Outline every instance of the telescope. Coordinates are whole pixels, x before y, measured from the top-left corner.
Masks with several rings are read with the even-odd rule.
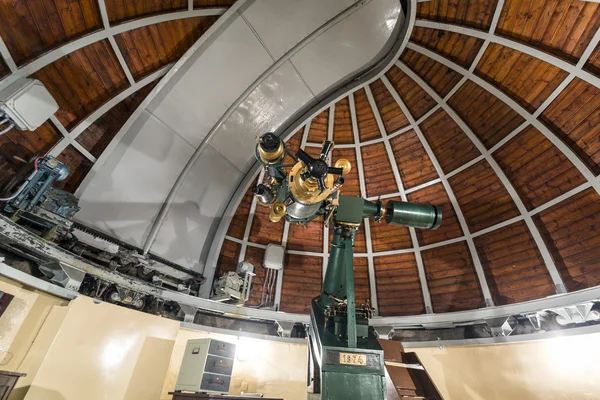
[[[301,149],[294,154],[289,152],[284,142],[273,133],[266,133],[257,138],[255,157],[265,170],[265,179],[251,189],[259,203],[270,208],[270,220],[277,224],[283,219],[292,224],[306,224],[322,215],[325,226],[334,226],[329,258],[321,293],[312,300],[309,331],[309,377],[312,381],[314,393],[321,393],[323,399],[335,399],[364,398],[385,400],[386,396],[385,370],[383,352],[376,339],[375,332],[367,325],[373,310],[368,300],[363,304],[356,304],[354,290],[353,250],[356,233],[364,218],[389,224],[424,229],[437,229],[442,223],[442,210],[435,205],[391,200],[384,205],[381,199],[371,201],[355,196],[341,195],[345,177],[351,170],[351,163],[346,159],[338,159],[332,167],[328,161],[335,143],[325,140],[318,157],[313,157]],[[287,158],[293,159],[293,163],[285,164]]]
[[[266,133],[258,139],[256,150],[256,158],[266,168],[266,183],[260,183],[251,189],[260,204],[271,207],[270,220],[278,223],[282,218],[291,223],[305,224],[324,214],[326,225],[335,214],[341,195],[341,189],[344,183],[344,177],[351,171],[351,163],[346,159],[338,159],[333,168],[327,165],[327,159],[335,144],[329,140],[324,142],[319,156],[316,159],[301,149],[294,155],[288,152],[284,142],[272,133]],[[381,200],[375,202],[355,200],[351,206],[363,209],[363,216],[372,218],[376,222],[384,220],[388,224],[427,229],[436,229],[441,225],[442,214],[440,208],[434,205],[390,200],[383,208]],[[287,156],[294,160],[294,164],[284,165]],[[286,168],[291,168],[291,172],[286,173]]]

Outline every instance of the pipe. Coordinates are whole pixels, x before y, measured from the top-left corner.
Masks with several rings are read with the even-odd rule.
[[[358,0],[331,19],[326,22],[297,44],[267,69],[250,85],[226,111],[208,133],[201,144],[190,158],[174,184],[162,205],[160,210],[145,241],[143,249],[143,254],[147,254],[152,246],[164,221],[177,192],[195,163],[216,133],[223,124],[252,92],[269,76],[287,62],[294,55],[310,42],[336,24],[372,0]]]
[[[54,176],[53,175],[49,175],[31,202],[31,206],[35,206],[50,185],[54,180]]]
[[[11,122],[8,126],[8,127],[1,131],[0,132],[0,136],[8,132],[13,129],[15,125]]]
[[[35,169],[28,177],[24,182],[14,194],[6,198],[0,198],[0,201],[3,202],[10,201],[17,197],[23,190],[35,175],[37,173],[37,169]]]
[[[273,273],[271,279],[270,286],[269,284],[269,289],[268,306],[271,306],[274,295],[273,297],[273,292],[275,285],[277,277],[278,271],[274,269],[273,268]]]
[[[1,110],[0,111],[0,118],[4,118],[0,120],[0,125],[2,125],[6,123],[10,124],[4,129],[0,131],[0,136],[6,133],[14,128],[15,124],[11,120],[7,113]]]

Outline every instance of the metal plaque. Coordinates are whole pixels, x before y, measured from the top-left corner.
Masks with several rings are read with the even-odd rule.
[[[356,352],[342,352],[334,350],[328,350],[325,352],[324,361],[326,365],[338,365],[373,368],[381,369],[381,363],[380,354],[372,353],[360,352],[358,348]]]
[[[365,354],[349,353],[345,353],[339,352],[339,364],[342,365],[365,366],[367,366],[367,358]]]

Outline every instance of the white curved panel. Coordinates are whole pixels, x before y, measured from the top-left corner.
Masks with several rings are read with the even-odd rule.
[[[261,38],[265,46],[274,59],[278,59],[315,30],[346,8],[353,4],[355,0],[303,0],[300,8],[297,0],[262,0],[251,3],[242,14]],[[295,18],[290,18],[291,14]]]
[[[150,110],[153,114],[179,134],[195,147],[199,145],[220,117],[245,89],[266,69],[274,62],[243,19],[237,17],[224,31],[203,53],[192,56],[186,65],[188,69],[166,95],[152,104]]]
[[[390,36],[401,13],[401,7],[398,0],[379,0],[370,2],[341,22],[332,27],[326,32],[314,40],[293,56],[291,60],[314,94],[320,93],[354,71],[360,68],[379,54]]]
[[[207,258],[200,255],[209,250],[204,248],[211,243],[207,239],[211,232],[216,229],[227,204],[224,200],[236,189],[243,175],[220,154],[212,148],[208,146],[193,167],[192,171],[178,192],[158,235],[153,247],[153,252],[169,260],[200,272],[203,268],[203,264],[198,261]]]
[[[77,215],[78,220],[90,226],[113,235],[123,241],[136,246],[141,246],[151,224],[176,178],[193,152],[193,148],[166,126],[149,113],[145,111],[119,144],[102,169],[98,171],[82,193],[79,203],[81,210]]]
[[[368,63],[381,51],[392,31],[401,6],[397,0],[350,1],[346,0],[317,1],[257,0],[230,18],[216,36],[197,48],[164,85],[143,114],[143,118],[125,134],[119,146],[82,186],[81,221],[118,238],[191,268],[201,270],[207,247],[212,242],[211,233],[237,186],[252,163],[256,135],[275,129],[324,90]],[[299,72],[288,58],[305,52],[312,57],[323,57],[311,65],[303,64],[305,72]],[[157,162],[145,159],[143,151],[161,154],[164,158]],[[309,90],[304,73],[311,77],[317,90]],[[333,42],[328,48],[319,36],[326,36]],[[197,160],[191,168],[184,167],[192,157]],[[324,67],[326,76],[317,79]],[[137,148],[143,149],[142,154],[135,153]],[[273,53],[282,56],[273,60]],[[103,186],[111,189],[103,193]],[[341,37],[350,34],[350,39]],[[178,174],[190,170],[189,174]]]
[[[312,99],[312,95],[300,77],[291,64],[287,62],[274,72],[255,89],[236,110],[221,127],[211,142],[212,146],[223,155],[241,171],[246,171],[254,161],[254,148],[256,144],[256,136],[275,129],[296,111]]]

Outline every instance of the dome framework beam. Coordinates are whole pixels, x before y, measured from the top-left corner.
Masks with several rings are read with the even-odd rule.
[[[358,145],[360,142],[356,109],[356,105],[353,93],[349,93],[349,108],[351,116],[351,122],[354,141],[357,146],[354,148],[356,157],[357,169],[359,180],[360,195],[364,198],[367,196],[364,174],[364,168],[362,160],[362,154]],[[379,315],[378,299],[377,292],[376,278],[372,246],[371,228],[367,217],[363,221],[367,254],[368,269],[371,300],[371,304],[375,309],[375,315]]]

